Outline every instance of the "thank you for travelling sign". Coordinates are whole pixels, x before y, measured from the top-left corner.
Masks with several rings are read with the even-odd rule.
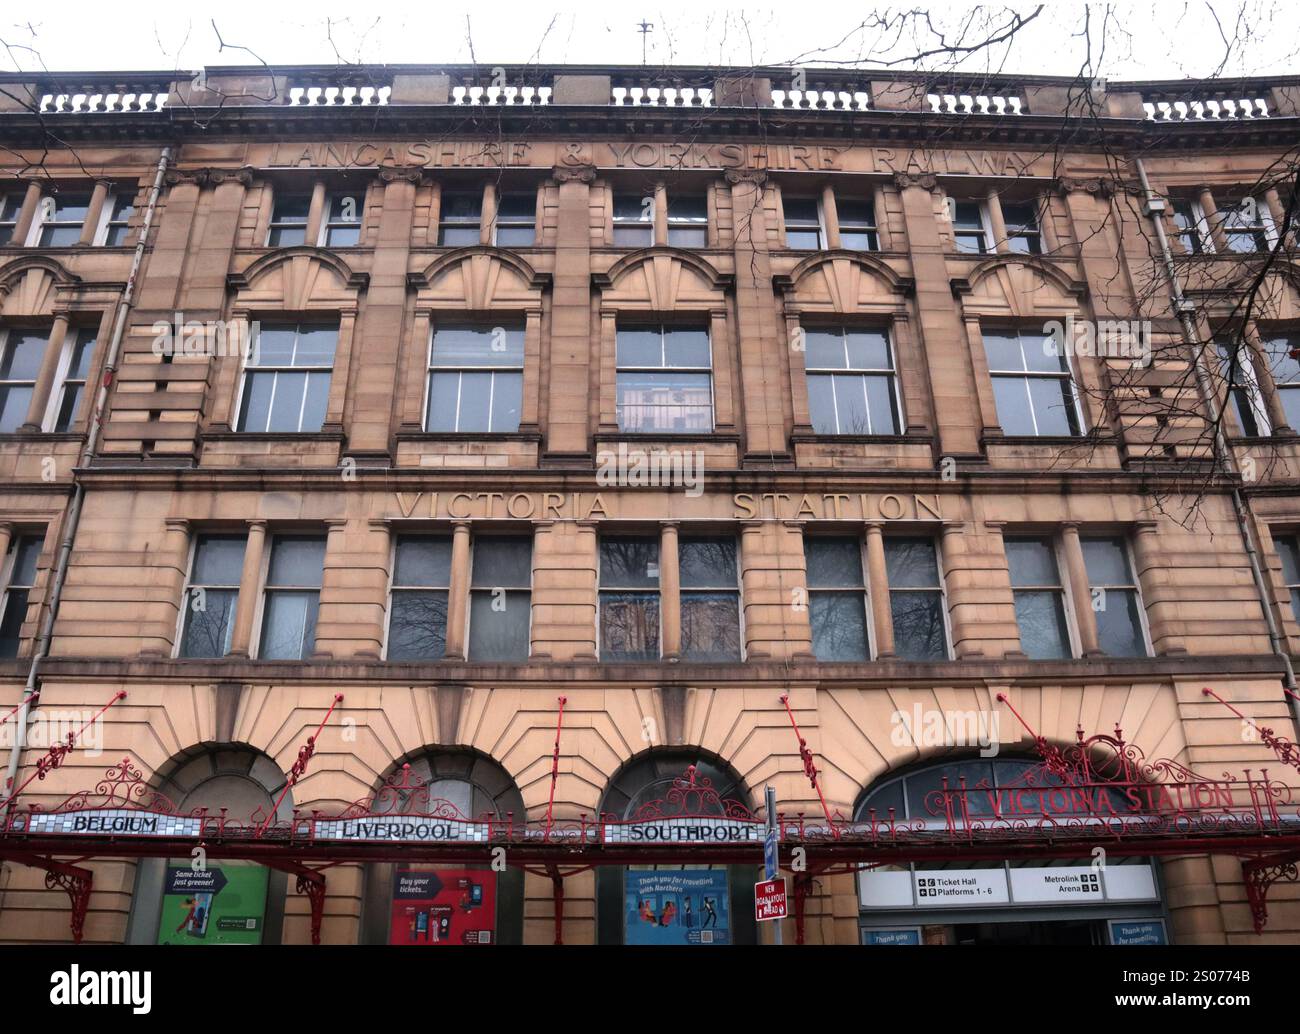
[[[358,818],[324,819],[315,821],[313,836],[316,840],[340,842],[432,843],[486,843],[489,839],[490,828],[487,822],[413,815],[394,815]]]
[[[199,837],[202,831],[202,818],[195,816],[183,816],[129,809],[93,809],[63,812],[34,812],[25,817],[26,833],[33,834],[152,837]],[[15,827],[24,820],[21,816],[15,820]]]
[[[621,845],[750,843],[761,844],[764,839],[764,825],[757,821],[719,817],[676,817],[627,822],[606,823],[603,827],[602,839],[604,843]]]

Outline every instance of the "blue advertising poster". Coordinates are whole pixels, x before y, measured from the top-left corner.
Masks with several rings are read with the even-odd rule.
[[[673,871],[627,869],[625,873],[625,943],[631,945],[664,945],[731,944],[727,871],[723,870],[695,870]]]

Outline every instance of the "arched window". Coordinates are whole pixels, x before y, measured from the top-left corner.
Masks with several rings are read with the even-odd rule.
[[[522,944],[524,873],[515,867],[496,874],[488,866],[372,863],[366,866],[361,925],[362,944],[428,944],[481,936],[483,943]],[[374,810],[387,814],[459,814],[467,818],[523,821],[525,813],[522,797],[510,774],[495,760],[471,750],[436,750],[414,755],[393,766],[374,799]]]
[[[133,944],[278,944],[281,940],[287,880],[286,874],[253,863],[228,860],[207,862],[202,872],[196,872],[191,858],[149,859],[139,860],[126,941]],[[229,821],[243,823],[270,814],[285,784],[285,775],[269,757],[251,748],[232,746],[183,753],[158,770],[156,789],[175,803],[178,812],[185,815],[203,807],[213,814],[225,809]],[[292,817],[293,801],[287,793],[276,814],[281,820]]]
[[[725,816],[729,800],[750,807],[750,795],[737,774],[721,761],[696,751],[652,751],[626,763],[611,779],[601,800],[600,815],[617,820],[633,820],[650,812],[658,812],[660,802],[672,801],[691,768],[695,786],[708,786],[707,792],[690,794],[688,809],[691,813]],[[627,937],[627,925],[648,917],[645,901],[629,905],[630,879],[642,879],[647,871],[712,870],[724,875],[727,891],[729,941],[742,944],[756,944],[756,924],[753,917],[753,886],[759,870],[756,850],[756,865],[691,865],[647,863],[628,866],[598,866],[596,872],[598,944],[641,943],[634,937]],[[690,907],[689,921],[684,900],[676,921],[685,928],[716,922],[709,913],[717,908],[714,902],[703,903],[709,892],[702,890]]]

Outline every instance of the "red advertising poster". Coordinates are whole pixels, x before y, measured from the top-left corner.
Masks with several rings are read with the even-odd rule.
[[[490,870],[399,870],[395,871],[389,944],[401,945],[492,944],[495,938],[496,873]]]

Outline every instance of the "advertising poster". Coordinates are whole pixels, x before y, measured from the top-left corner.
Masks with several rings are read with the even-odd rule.
[[[625,943],[633,945],[731,944],[728,879],[726,870],[694,870],[672,871],[627,869],[625,875]]]
[[[157,944],[164,945],[241,944],[261,944],[263,936],[269,872],[262,866],[227,864],[196,871],[187,866],[168,866],[166,873]]]
[[[496,895],[496,873],[490,870],[428,870],[395,870],[389,944],[397,945],[491,944],[495,939]]]

